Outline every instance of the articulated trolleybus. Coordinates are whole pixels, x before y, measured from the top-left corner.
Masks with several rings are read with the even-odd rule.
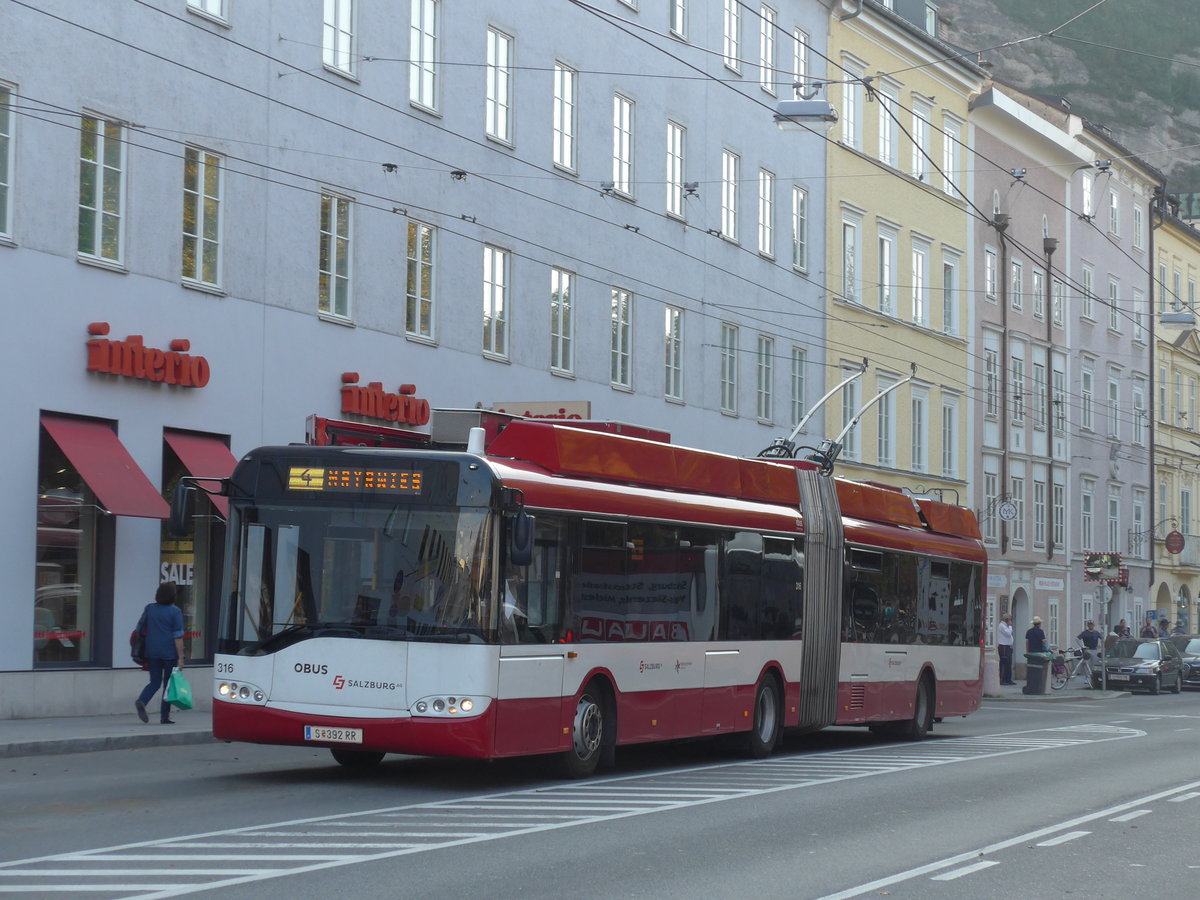
[[[611,423],[548,423],[471,410],[445,414],[455,439],[413,434],[412,446],[397,449],[300,445],[254,449],[220,489],[230,500],[229,536],[213,702],[213,734],[225,740],[328,748],[344,766],[373,766],[388,752],[482,758],[557,753],[568,775],[586,778],[622,744],[729,735],[756,758],[772,753],[784,730],[855,724],[917,740],[944,717],[968,715],[979,707],[982,684],[981,604],[987,558],[971,511],[886,487],[834,478],[809,461],[739,458],[671,445],[664,434]],[[176,497],[176,517],[187,505],[183,490]]]

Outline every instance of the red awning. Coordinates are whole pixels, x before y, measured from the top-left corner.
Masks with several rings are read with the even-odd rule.
[[[169,514],[169,506],[152,483],[134,461],[113,430],[101,422],[42,414],[41,424],[95,494],[100,503],[110,514],[165,519]]]
[[[220,479],[230,477],[237,461],[224,443],[215,437],[177,432],[164,431],[164,439],[178,457],[188,473],[194,477]],[[209,494],[209,499],[221,517],[228,518],[229,503],[226,497]],[[201,487],[212,489],[218,486],[214,483],[202,483]]]

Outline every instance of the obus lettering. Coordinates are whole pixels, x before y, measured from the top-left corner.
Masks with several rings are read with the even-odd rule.
[[[328,673],[328,666],[324,664],[295,663],[294,668],[295,672],[302,674],[307,674],[324,675]]]

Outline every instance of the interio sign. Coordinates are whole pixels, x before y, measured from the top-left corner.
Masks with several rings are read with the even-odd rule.
[[[384,391],[382,382],[373,382],[364,387],[358,385],[359,374],[355,372],[343,372],[341,378],[343,385],[341,389],[341,412],[388,422],[395,422],[418,426],[428,424],[430,417],[430,406],[427,400],[415,397],[415,385],[402,384],[396,393]]]
[[[168,351],[144,346],[142,335],[129,335],[123,341],[108,340],[110,328],[107,322],[95,322],[88,325],[87,358],[87,371],[115,375],[188,388],[202,388],[209,382],[211,371],[206,357],[189,355],[190,341],[183,339],[171,340]]]

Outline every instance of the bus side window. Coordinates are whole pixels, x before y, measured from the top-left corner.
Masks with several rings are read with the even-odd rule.
[[[563,611],[562,584],[563,559],[566,548],[566,524],[564,520],[550,516],[538,516],[535,527],[532,560],[528,567],[506,565],[501,610],[502,639],[506,642],[527,643],[541,643],[559,641],[563,635]]]
[[[756,638],[760,630],[761,585],[763,564],[762,536],[754,532],[739,532],[730,536],[724,543],[722,574],[720,589],[721,603],[721,637],[730,640]]]
[[[764,639],[788,639],[801,636],[802,628],[802,557],[796,540],[777,537],[764,537],[763,544],[761,628],[758,636]]]

